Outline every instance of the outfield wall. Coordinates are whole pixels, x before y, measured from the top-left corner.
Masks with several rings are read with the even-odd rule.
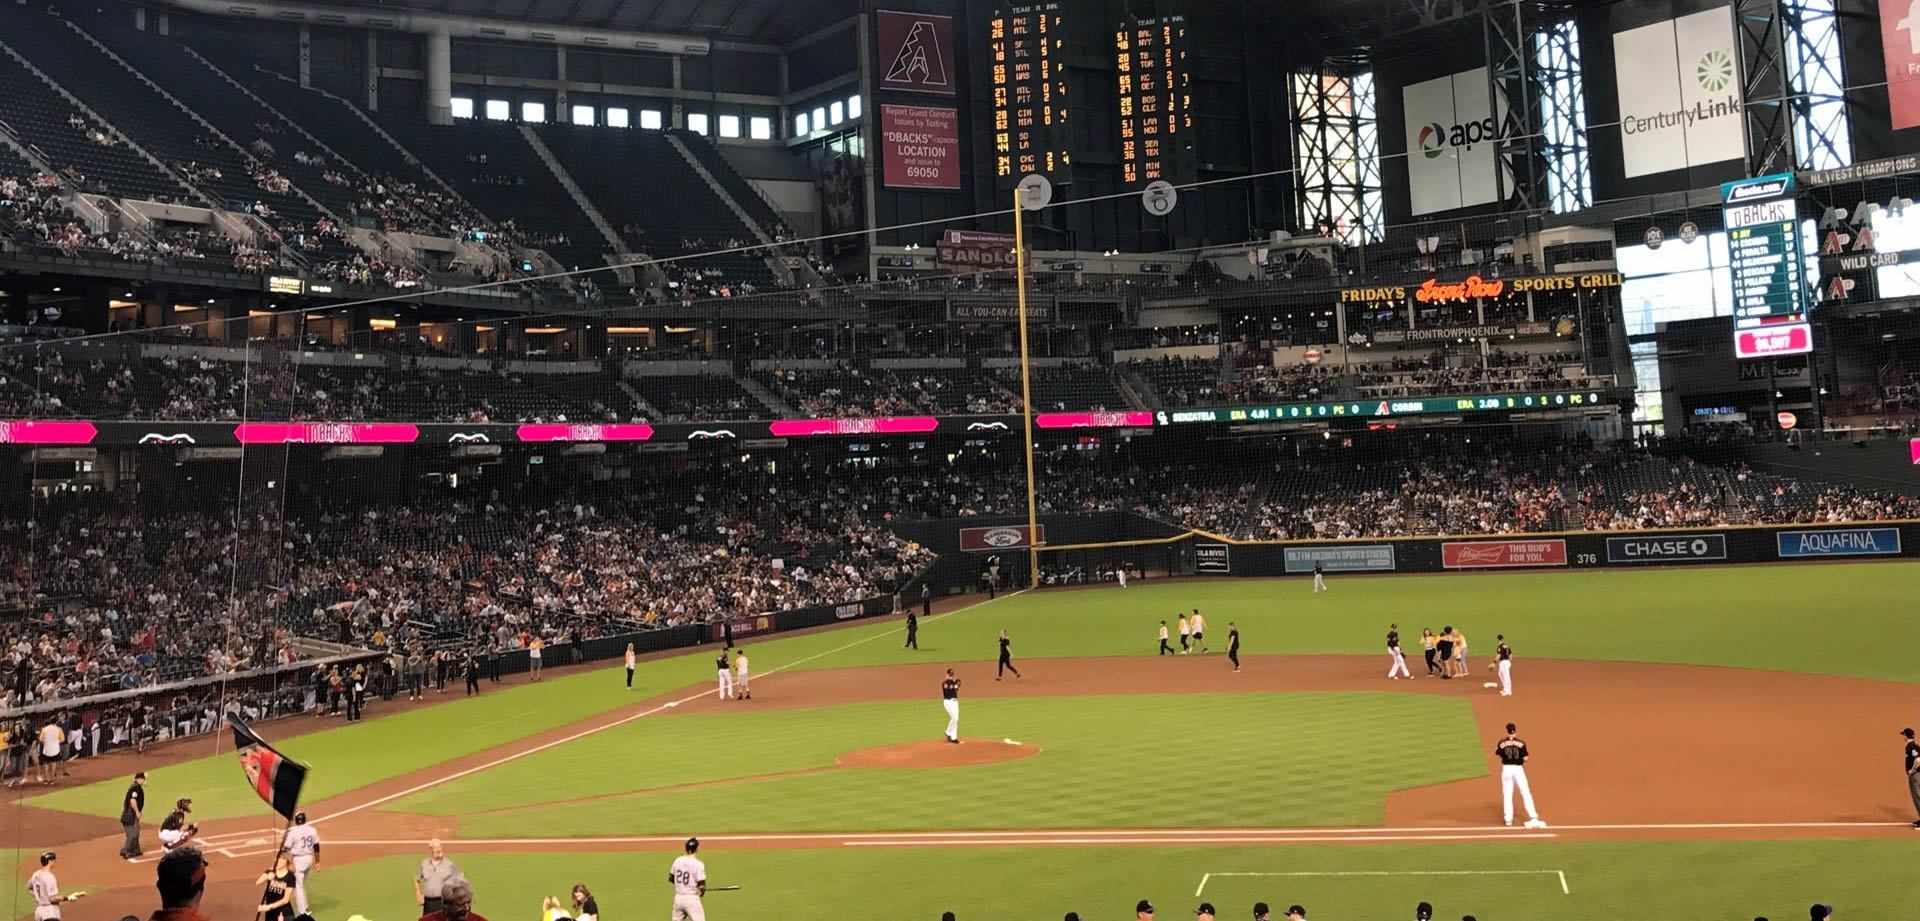
[[[1880,522],[1855,524],[1708,527],[1704,528],[1358,540],[1264,542],[1238,541],[1194,531],[1171,539],[1129,540],[1066,546],[1057,541],[1043,552],[1043,567],[1100,570],[1121,562],[1146,575],[1306,576],[1318,561],[1328,573],[1426,573],[1489,570],[1541,570],[1793,562],[1882,559],[1920,556],[1920,522]]]

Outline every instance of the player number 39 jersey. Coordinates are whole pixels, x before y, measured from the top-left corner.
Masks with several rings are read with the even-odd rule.
[[[705,882],[707,877],[703,862],[691,855],[684,855],[675,859],[671,867],[669,876],[676,894],[695,895],[699,893],[699,885]]]

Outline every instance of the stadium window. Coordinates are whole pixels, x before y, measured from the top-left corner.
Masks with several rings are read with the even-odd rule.
[[[835,101],[830,104],[830,124],[834,126],[840,125],[845,119],[843,102]]]
[[[795,136],[804,136],[810,133],[809,120],[808,114],[803,112],[795,115]]]
[[[630,127],[629,112],[626,108],[609,107],[606,111],[606,124],[610,127],[625,128]]]
[[[818,131],[826,130],[828,126],[826,110],[821,107],[817,107],[812,110],[811,116],[814,129]]]
[[[474,99],[466,97],[451,97],[450,102],[451,117],[463,119],[469,119],[474,117]]]
[[[593,125],[595,121],[595,112],[594,107],[585,105],[576,105],[572,107],[571,122],[576,125]]]
[[[689,131],[704,136],[709,133],[709,122],[708,115],[704,113],[689,113],[686,117],[686,124]]]
[[[494,120],[505,121],[511,118],[510,104],[504,100],[487,100],[485,107],[485,112],[487,120]]]
[[[757,140],[768,140],[772,138],[771,118],[766,117],[750,117],[749,122],[749,137]]]
[[[546,119],[546,108],[543,103],[533,102],[524,102],[521,109],[521,121],[529,123],[544,123]]]
[[[732,115],[721,115],[718,120],[719,136],[725,138],[737,138],[741,136],[740,116]]]
[[[663,126],[663,116],[661,111],[657,110],[643,109],[640,113],[639,125],[642,129],[651,130],[660,130]]]
[[[856,94],[848,99],[847,104],[847,114],[850,119],[856,119],[861,117],[863,113],[863,104],[860,96]]]

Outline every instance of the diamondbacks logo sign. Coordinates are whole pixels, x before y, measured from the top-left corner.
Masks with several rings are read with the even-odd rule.
[[[954,95],[955,79],[952,67],[952,18],[947,16],[889,11],[876,12],[876,29],[879,55],[880,89]]]

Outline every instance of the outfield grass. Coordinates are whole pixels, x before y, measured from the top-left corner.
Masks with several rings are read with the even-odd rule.
[[[1538,842],[1338,846],[920,849],[727,852],[718,842],[703,849],[711,885],[739,884],[741,891],[712,893],[705,899],[710,917],[840,921],[848,918],[931,919],[950,909],[961,919],[1057,918],[1070,909],[1089,919],[1128,918],[1137,899],[1152,899],[1165,919],[1189,918],[1201,897],[1216,904],[1222,918],[1245,919],[1252,901],[1305,905],[1311,918],[1339,920],[1411,918],[1416,901],[1431,900],[1444,920],[1470,913],[1488,921],[1592,921],[1601,918],[1683,921],[1803,918],[1814,901],[1836,904],[1838,917],[1865,919],[1920,918],[1920,874],[1912,873],[1913,844],[1897,840],[1762,842]],[[448,850],[476,885],[475,911],[491,918],[533,917],[543,895],[565,896],[572,883],[584,882],[594,891],[604,916],[623,919],[666,912],[671,896],[663,876],[674,852],[465,854],[455,845]],[[317,917],[409,918],[414,857],[394,857],[327,870],[312,883]],[[1231,877],[1210,879],[1203,897],[1193,895],[1204,872],[1386,873],[1378,877]],[[1562,894],[1557,875],[1411,876],[1412,872],[1547,869],[1565,872],[1570,894]],[[1234,803],[1221,796],[1208,804],[1224,823],[1233,822]]]
[[[977,829],[1044,827],[1185,827],[1219,821],[1226,806],[1237,823],[1265,826],[1380,825],[1387,792],[1483,776],[1486,772],[1468,700],[1380,692],[981,698],[966,702],[962,723],[1044,747],[1031,758],[974,767],[919,770],[852,768],[467,816],[460,821],[464,837],[563,836],[734,831]],[[555,750],[390,803],[392,811],[462,815],[481,802],[491,807],[615,794],[665,785],[830,766],[838,753],[880,745],[939,738],[945,715],[932,700],[862,704],[793,711],[708,714],[640,721],[594,747],[631,756],[585,759],[578,750]],[[1357,727],[1404,726],[1434,741],[1417,759],[1405,758],[1405,734],[1352,731]]]
[[[1865,564],[1422,576],[1333,577],[1330,593],[1312,596],[1305,580],[1173,582],[1019,595],[926,622],[919,652],[899,649],[897,621],[749,643],[760,675],[781,667],[820,668],[952,660],[992,661],[998,629],[1011,629],[1018,658],[1152,653],[1157,620],[1196,606],[1206,611],[1216,639],[1224,642],[1227,621],[1239,621],[1246,653],[1377,653],[1388,620],[1413,637],[1421,626],[1459,625],[1482,657],[1491,651],[1494,632],[1508,633],[1518,656],[1658,662],[1780,669],[1920,683],[1920,659],[1908,652],[1920,633],[1912,617],[1911,593],[1920,563]],[[712,680],[710,650],[642,664],[633,694],[619,691],[619,666],[484,694],[477,698],[287,740],[288,754],[313,765],[308,800],[332,795],[612,710],[645,696]],[[191,792],[201,818],[267,814],[238,779],[229,755],[154,771],[155,789]],[[112,818],[125,782],[117,780],[35,796],[31,804]]]

